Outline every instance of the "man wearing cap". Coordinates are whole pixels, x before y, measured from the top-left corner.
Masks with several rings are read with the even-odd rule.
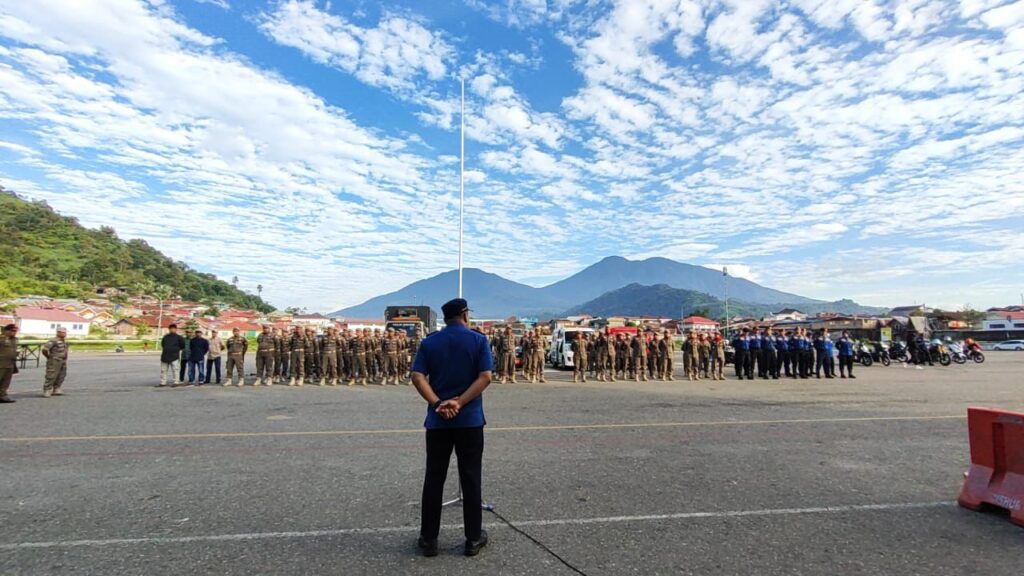
[[[476,556],[488,541],[487,533],[482,529],[481,470],[485,420],[481,395],[490,383],[494,366],[491,350],[486,337],[469,329],[469,309],[466,300],[459,298],[442,305],[446,328],[423,339],[413,364],[413,383],[419,393],[429,405],[425,422],[427,459],[422,499],[421,528],[418,545],[424,556],[437,556],[444,484],[452,449],[456,450],[460,484],[462,489],[465,542],[465,556]]]
[[[248,348],[248,343],[247,339],[241,336],[238,328],[232,329],[232,335],[226,342],[227,357],[226,372],[226,378],[223,385],[228,386],[233,380],[233,373],[237,370],[238,378],[236,386],[242,387],[244,383],[244,356]]]
[[[16,335],[19,327],[12,323],[4,326],[0,339],[0,403],[13,403],[16,401],[9,397],[8,392],[12,381],[13,375],[17,373],[17,367],[16,363],[18,356],[18,348],[19,344]]]
[[[45,373],[43,397],[60,396],[64,395],[61,388],[66,376],[68,352],[68,345],[66,341],[66,328],[58,327],[56,331],[56,337],[46,343],[41,350],[46,359],[46,369]]]
[[[271,385],[274,371],[275,358],[277,347],[277,341],[269,325],[263,325],[263,331],[257,337],[256,364],[256,378],[253,385],[258,387],[262,384]]]

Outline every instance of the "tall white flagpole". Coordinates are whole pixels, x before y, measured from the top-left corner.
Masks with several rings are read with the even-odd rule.
[[[464,137],[465,95],[465,89],[464,79],[460,79],[461,87],[460,128],[460,193],[459,246],[459,259],[458,263],[459,271],[458,298],[463,298],[463,242],[464,220],[464,175],[465,153]]]

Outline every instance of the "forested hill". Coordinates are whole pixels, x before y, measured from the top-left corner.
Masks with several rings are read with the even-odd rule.
[[[31,294],[59,297],[81,297],[94,293],[97,286],[124,287],[138,292],[143,286],[165,285],[175,294],[187,300],[199,302],[223,302],[239,308],[273,311],[273,307],[254,295],[246,293],[212,275],[191,270],[186,264],[172,260],[140,239],[121,241],[112,228],[105,227],[95,230],[85,228],[74,218],[59,215],[44,202],[28,201],[0,187],[0,244],[3,248],[0,258],[0,298]]]

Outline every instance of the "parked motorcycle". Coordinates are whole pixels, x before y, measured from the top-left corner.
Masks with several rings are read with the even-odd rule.
[[[888,344],[881,342],[874,342],[870,345],[874,348],[871,352],[872,358],[874,361],[882,363],[885,366],[889,366],[891,362]]]
[[[889,356],[893,361],[900,362],[908,362],[910,358],[908,351],[904,343],[897,341],[893,341],[889,350]]]
[[[967,356],[964,352],[962,344],[952,343],[948,345],[948,349],[953,363],[964,364],[967,362]]]
[[[948,366],[952,363],[952,358],[945,344],[934,342],[927,348],[932,362],[938,361],[941,366]]]
[[[853,359],[857,362],[861,363],[864,367],[870,367],[873,363],[872,353],[868,348],[866,343],[861,342],[856,345],[855,350],[856,357]]]

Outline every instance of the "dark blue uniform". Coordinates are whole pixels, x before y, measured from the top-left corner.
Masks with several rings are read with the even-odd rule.
[[[842,336],[836,343],[836,347],[838,351],[839,363],[839,370],[841,377],[845,378],[848,372],[850,378],[855,378],[853,374],[854,343],[848,336]]]

